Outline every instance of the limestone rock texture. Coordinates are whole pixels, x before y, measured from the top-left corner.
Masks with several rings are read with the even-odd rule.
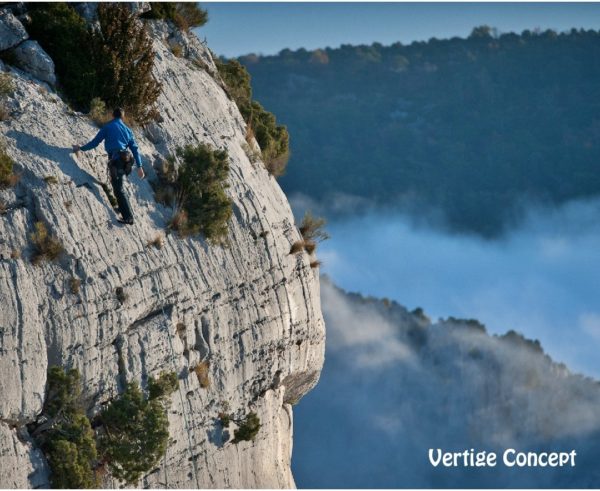
[[[19,67],[38,79],[47,82],[52,85],[56,84],[55,67],[53,61],[50,57],[41,47],[37,41],[27,40],[17,46],[12,52]]]
[[[28,38],[28,35],[25,29],[19,20],[15,17],[11,11],[5,9],[0,12],[0,51],[8,49],[17,45]]]
[[[100,184],[109,182],[103,148],[74,155],[70,145],[87,143],[98,130],[86,115],[74,112],[46,85],[8,65],[17,88],[7,102],[12,117],[0,125],[7,150],[21,176],[17,186],[0,191],[6,210],[0,217],[0,482],[0,487],[48,487],[49,468],[28,432],[28,424],[36,421],[43,407],[48,366],[76,367],[81,373],[84,403],[90,417],[120,391],[120,380],[137,380],[143,387],[163,370],[175,370],[179,377],[179,391],[173,395],[169,413],[171,440],[164,460],[136,485],[149,487],[294,488],[290,464],[292,444],[292,405],[317,383],[323,363],[325,331],[321,310],[318,272],[305,254],[289,255],[291,244],[301,238],[285,195],[261,162],[251,163],[244,150],[246,126],[234,102],[227,97],[208,48],[192,35],[185,35],[186,57],[175,57],[169,46],[169,38],[183,36],[161,21],[150,21],[156,54],[155,76],[164,84],[158,107],[163,121],[134,130],[149,179],[141,180],[132,172],[127,189],[137,221],[130,227],[120,225]],[[162,161],[182,145],[202,143],[228,150],[231,164],[228,193],[234,202],[227,247],[209,245],[202,237],[183,238],[164,232],[174,210],[156,203],[150,183]],[[32,265],[30,235],[36,222],[41,220],[65,247],[61,260]],[[251,411],[258,413],[262,426],[254,442],[232,443],[235,424],[223,430],[217,416],[224,409],[240,420]],[[203,387],[193,369],[201,362],[208,366],[208,387]],[[164,238],[161,250],[147,244],[158,236]],[[121,484],[107,477],[102,486],[117,487]],[[72,293],[72,281],[80,282],[79,293]],[[123,288],[124,303],[117,298],[116,289]]]

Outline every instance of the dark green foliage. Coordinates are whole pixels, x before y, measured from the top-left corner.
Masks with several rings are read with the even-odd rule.
[[[78,370],[74,369],[67,371],[58,366],[52,366],[48,372],[48,390],[44,407],[44,412],[50,417],[55,417],[61,413],[70,414],[77,412],[80,408],[80,397],[81,393],[80,380],[80,376]]]
[[[81,390],[78,370],[73,369],[66,372],[60,367],[55,366],[48,371],[48,391],[44,408],[44,413],[53,422],[52,426],[39,437],[41,447],[47,457],[51,472],[51,481],[54,488],[95,488],[100,487],[94,471],[97,457],[96,445],[90,423],[80,403],[80,396]]]
[[[154,106],[161,92],[161,85],[152,75],[155,54],[152,47],[152,41],[144,25],[124,4],[100,3],[98,7],[98,19],[100,28],[92,34],[98,81],[98,96],[110,107],[123,107],[133,120],[141,124],[155,118],[157,114]]]
[[[37,40],[54,61],[56,72],[62,88],[71,102],[79,109],[85,109],[96,94],[96,71],[94,64],[91,35],[85,22],[69,4],[62,2],[55,3],[38,3],[30,4],[30,11],[31,23],[27,27],[31,38]]]
[[[451,229],[494,236],[521,217],[520,202],[525,199],[553,205],[600,194],[600,146],[597,141],[600,118],[600,32],[577,30],[566,33],[546,32],[497,35],[493,29],[476,28],[469,39],[432,40],[404,46],[399,43],[385,47],[378,44],[325,49],[327,63],[311,63],[312,52],[285,50],[275,56],[241,58],[252,76],[253,96],[283,119],[294,136],[291,146],[294,162],[280,181],[287,195],[300,192],[325,203],[336,192],[361,197],[377,205],[397,207],[415,214],[441,209]]]
[[[234,439],[231,441],[234,443],[238,443],[242,441],[247,441],[254,440],[261,426],[258,416],[255,412],[250,412],[243,421],[239,422],[239,428],[234,431]]]
[[[208,20],[208,15],[206,11],[198,7],[197,2],[151,2],[151,10],[142,15],[142,18],[171,20],[182,30],[186,31],[191,28],[203,26]]]
[[[276,119],[274,115],[266,110],[256,101],[252,101],[250,107],[250,111],[242,111],[261,149],[261,154],[267,169],[271,174],[277,177],[283,175],[289,158],[289,135],[285,126],[277,125]]]
[[[99,447],[103,458],[107,463],[113,475],[117,478],[131,484],[137,481],[143,473],[153,468],[164,454],[168,443],[168,420],[165,405],[161,397],[146,399],[136,382],[131,382],[127,387],[124,393],[101,413],[100,418],[103,425],[103,430],[99,437]]]
[[[272,175],[277,176],[283,175],[289,156],[289,135],[285,126],[278,125],[275,116],[271,113],[265,110],[261,104],[252,100],[252,91],[250,83],[250,76],[245,68],[236,60],[223,61],[216,58],[216,64],[220,74],[227,87],[228,93],[237,105],[248,126],[249,135],[254,135],[261,149],[261,153],[266,167]]]
[[[174,372],[162,372],[157,380],[151,377],[148,380],[148,397],[150,400],[155,399],[162,399],[169,396],[178,389],[178,383],[177,374]]]
[[[232,203],[225,193],[226,181],[229,174],[229,162],[227,152],[223,150],[214,150],[203,143],[195,147],[188,146],[178,151],[178,155],[183,161],[179,169],[176,185],[178,190],[179,204],[185,212],[186,216],[185,223],[181,224],[180,230],[190,233],[202,233],[211,243],[221,243],[227,234],[228,228],[228,222],[232,214]]]
[[[244,66],[235,59],[224,61],[215,57],[215,62],[217,66],[219,73],[226,85],[228,94],[236,103],[241,111],[242,108],[249,109],[252,97],[252,90],[250,82],[250,75]]]
[[[154,105],[161,91],[161,84],[152,77],[154,54],[151,40],[143,24],[124,3],[102,3],[98,5],[98,29],[90,29],[73,8],[65,3],[41,3],[32,5],[29,31],[32,38],[37,40],[54,60],[60,85],[68,99],[80,110],[89,111],[91,100],[97,97],[111,107],[122,106],[133,121],[144,123],[156,116]]]

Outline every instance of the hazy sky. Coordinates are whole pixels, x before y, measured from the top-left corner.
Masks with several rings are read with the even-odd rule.
[[[415,40],[426,40],[432,37],[443,38],[468,35],[474,26],[485,24],[498,28],[502,32],[539,28],[550,28],[561,31],[576,27],[600,29],[600,3],[364,3],[269,3],[240,2],[222,3],[200,2],[201,6],[209,11],[209,21],[207,25],[196,31],[201,39],[206,38],[211,49],[219,55],[230,57],[251,53],[274,54],[283,49],[337,47],[341,44],[370,44],[376,41],[387,45],[397,41],[407,44]]]

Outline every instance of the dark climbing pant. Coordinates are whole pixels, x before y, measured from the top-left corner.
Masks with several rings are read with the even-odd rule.
[[[109,165],[111,182],[120,212],[124,221],[133,221],[133,216],[129,202],[123,188],[124,183],[125,173],[121,166],[117,164],[112,163]]]

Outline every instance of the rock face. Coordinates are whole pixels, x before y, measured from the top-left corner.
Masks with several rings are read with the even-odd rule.
[[[121,376],[141,383],[165,369],[178,372],[180,391],[173,396],[169,416],[171,441],[163,462],[138,484],[153,487],[294,487],[290,466],[292,439],[292,405],[318,381],[324,354],[324,332],[317,270],[311,269],[307,255],[289,255],[290,245],[300,239],[288,202],[280,187],[259,162],[252,164],[243,150],[246,128],[235,104],[224,93],[209,52],[194,38],[186,39],[190,58],[176,58],[166,43],[171,34],[162,22],[154,22],[155,76],[165,84],[159,103],[162,122],[135,132],[150,179],[155,174],[152,168],[182,145],[204,143],[227,150],[231,164],[228,193],[234,202],[227,247],[210,246],[200,237],[182,239],[164,232],[173,210],[156,203],[149,182],[132,176],[128,189],[137,222],[131,227],[120,227],[100,184],[107,181],[105,157],[100,149],[76,156],[69,151],[72,144],[90,141],[97,130],[85,115],[72,112],[60,98],[15,72],[16,92],[10,101],[13,117],[0,125],[9,152],[22,176],[16,187],[0,191],[0,198],[8,207],[0,219],[0,471],[0,487],[48,486],[48,467],[27,433],[27,424],[36,420],[43,407],[48,366],[76,367],[81,372],[84,401],[90,416],[118,392]],[[59,262],[31,265],[29,235],[39,220],[63,243],[65,251]],[[254,442],[231,443],[235,424],[224,432],[216,416],[227,407],[236,419],[255,411],[263,424]],[[203,388],[192,368],[202,361],[209,366],[209,386]],[[164,238],[161,250],[147,244],[159,234]],[[79,294],[70,293],[70,280],[80,280]],[[121,304],[115,292],[122,287],[127,299]],[[103,486],[116,487],[119,483],[108,479]]]
[[[55,67],[53,61],[41,47],[37,41],[27,40],[12,50],[16,60],[16,64],[22,69],[40,80],[47,82],[52,85],[56,85]]]
[[[13,14],[13,13],[7,10],[0,11],[0,51],[4,51],[17,45],[28,38],[28,34],[21,23]]]

